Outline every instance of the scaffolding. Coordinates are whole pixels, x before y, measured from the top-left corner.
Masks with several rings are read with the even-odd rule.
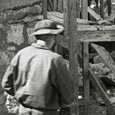
[[[115,99],[108,96],[108,95],[105,91],[105,86],[99,79],[92,70],[91,66],[89,62],[89,45],[91,45],[101,57],[102,59],[115,76],[115,63],[103,45],[105,43],[106,43],[110,44],[115,42],[115,26],[114,24],[110,24],[108,20],[104,20],[104,4],[105,6],[104,0],[100,0],[100,14],[97,14],[90,6],[90,2],[86,0],[81,0],[81,5],[79,0],[63,0],[63,11],[61,12],[56,12],[57,7],[56,5],[58,1],[54,0],[53,0],[54,10],[49,12],[47,10],[48,1],[47,0],[43,0],[43,15],[38,17],[40,19],[47,18],[57,22],[58,23],[64,26],[65,29],[63,37],[58,37],[58,39],[56,39],[56,43],[61,47],[67,48],[69,51],[69,59],[70,69],[73,76],[75,80],[76,85],[76,89],[74,93],[76,98],[75,97],[74,104],[71,105],[71,115],[79,115],[79,107],[80,105],[84,105],[84,115],[88,115],[88,105],[95,102],[95,100],[91,100],[90,97],[90,82],[91,82],[103,100],[107,108],[107,115],[112,114],[110,115],[115,115],[115,111],[114,107]],[[83,100],[81,101],[78,100],[78,94],[79,90],[78,83],[78,64],[80,63],[83,70],[83,86],[84,91]],[[112,12],[111,7],[111,0],[106,0],[106,2],[108,6],[108,17],[110,16]],[[88,17],[90,13],[95,20],[96,21],[89,20],[89,18]],[[103,44],[102,45],[97,44],[99,43]],[[80,50],[79,46],[80,44],[81,48]],[[111,18],[106,18],[109,19]]]

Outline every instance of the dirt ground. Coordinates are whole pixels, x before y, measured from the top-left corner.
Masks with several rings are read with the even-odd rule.
[[[98,104],[92,104],[94,105],[90,105],[88,108],[88,115],[106,115],[106,106],[101,106]],[[80,109],[80,114],[78,115],[84,115],[82,106]]]

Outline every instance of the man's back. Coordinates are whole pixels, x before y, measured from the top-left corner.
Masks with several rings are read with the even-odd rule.
[[[55,110],[60,107],[64,105],[68,105],[71,104],[74,98],[74,83],[71,74],[68,69],[63,58],[59,55],[49,50],[54,46],[55,42],[55,38],[57,34],[61,33],[64,29],[61,25],[58,25],[54,22],[50,20],[42,20],[44,21],[39,21],[35,26],[33,34],[32,32],[32,36],[34,35],[36,39],[36,43],[32,44],[33,45],[26,48],[25,48],[18,52],[14,58],[12,60],[5,73],[3,77],[2,86],[6,92],[10,95],[15,96],[21,106],[19,108],[19,115],[36,115],[34,114],[39,115],[40,111],[47,114],[48,111],[51,112],[50,110],[56,108]],[[38,114],[35,113],[37,112]]]
[[[18,67],[16,71],[17,74],[14,82],[15,82],[16,93],[16,97],[21,103],[26,104],[33,107],[46,107],[48,106],[50,108],[57,107],[59,106],[58,99],[58,95],[56,92],[56,91],[52,85],[52,79],[54,79],[56,75],[56,67],[57,63],[56,61],[61,57],[57,54],[45,48],[39,48],[31,46],[20,51],[17,58],[13,60],[17,61],[17,65],[16,66]]]

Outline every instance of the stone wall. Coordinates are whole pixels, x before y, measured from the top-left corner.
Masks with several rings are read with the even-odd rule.
[[[34,25],[35,25],[36,21],[40,21],[37,18],[38,15],[42,12],[41,8],[41,4],[38,2],[37,1],[39,0],[32,0],[29,2],[27,2],[31,0],[6,0],[8,2],[4,2],[0,3],[1,6],[2,3],[2,8],[0,7],[0,82],[1,82],[3,75],[9,63],[12,58],[16,53],[17,52],[24,47],[25,47],[34,42],[34,38],[28,36],[32,33]],[[5,107],[5,98],[3,94],[3,90],[0,84],[0,115],[10,115]],[[17,1],[19,2],[16,2]],[[21,3],[22,2],[24,3]],[[3,7],[4,6],[6,7]]]

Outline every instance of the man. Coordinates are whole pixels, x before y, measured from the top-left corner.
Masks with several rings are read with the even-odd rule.
[[[51,51],[51,49],[55,43],[55,39],[56,35],[61,33],[64,29],[63,27],[50,20],[43,20],[38,22],[35,26],[35,28],[33,34],[36,38],[37,41],[30,46],[27,47],[18,52],[14,58],[13,58],[4,75],[2,83],[2,86],[6,92],[10,95],[15,97],[19,103],[19,115],[56,115],[58,114],[57,109],[66,105],[70,105],[72,103],[74,96],[74,85],[72,77],[67,67],[66,66],[65,62],[61,55],[58,54]]]

